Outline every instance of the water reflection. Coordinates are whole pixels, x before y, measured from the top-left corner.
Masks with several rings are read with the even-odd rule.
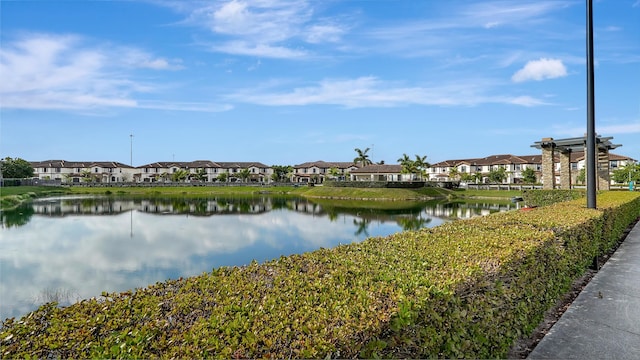
[[[0,318],[21,316],[46,301],[57,301],[64,305],[97,295],[104,291],[112,292],[138,288],[166,279],[196,275],[221,266],[244,265],[255,259],[260,262],[286,255],[360,241],[368,237],[382,236],[403,230],[438,225],[456,216],[475,216],[488,212],[508,210],[510,204],[485,206],[473,204],[409,203],[395,202],[384,205],[352,202],[315,202],[303,199],[270,197],[185,199],[181,198],[165,199],[79,198],[60,197],[41,200],[10,211],[0,212]]]

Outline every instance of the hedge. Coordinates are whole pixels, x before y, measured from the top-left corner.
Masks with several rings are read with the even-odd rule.
[[[526,205],[532,207],[545,206],[561,202],[573,200],[582,198],[586,196],[586,192],[583,190],[540,190],[536,189],[534,190],[523,190],[523,199]]]
[[[1,356],[5,358],[77,358],[100,357],[224,358],[293,357],[299,358],[402,357],[477,358],[504,357],[516,339],[530,333],[541,321],[544,313],[569,287],[573,279],[581,275],[596,256],[615,245],[627,226],[640,216],[640,193],[607,192],[598,196],[599,210],[585,208],[583,200],[564,202],[528,211],[515,211],[449,223],[435,228],[401,233],[351,244],[239,267],[225,267],[191,278],[172,280],[124,293],[110,293],[63,308],[48,303],[21,319],[7,319],[0,333]]]

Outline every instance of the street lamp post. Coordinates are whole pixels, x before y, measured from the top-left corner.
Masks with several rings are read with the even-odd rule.
[[[586,146],[587,174],[586,172],[587,190],[587,208],[596,208],[596,144],[594,108],[594,67],[593,44],[593,21],[592,0],[587,0],[587,17],[586,21],[587,27],[587,42],[586,46],[587,60],[587,125]]]
[[[132,134],[130,134],[130,166],[133,166],[132,159],[132,147],[133,139],[134,135]]]

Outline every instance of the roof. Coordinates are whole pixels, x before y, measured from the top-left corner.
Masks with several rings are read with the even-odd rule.
[[[133,169],[134,167],[123,163],[110,161],[93,161],[89,162],[77,161],[53,160],[47,160],[43,161],[30,162],[31,166],[35,168],[90,168],[94,167],[109,168],[128,168]]]
[[[356,169],[351,172],[352,174],[371,173],[402,173],[403,165],[383,164],[371,164],[373,165],[368,165],[364,167]]]
[[[552,145],[560,151],[584,151],[587,141],[587,136],[579,137],[560,139],[544,138],[540,141],[536,142],[530,146],[540,149]],[[600,149],[605,149],[612,150],[623,145],[614,144],[609,141],[614,137],[603,137],[598,135],[595,140],[596,142],[596,146]]]
[[[327,162],[321,160],[312,162],[307,162],[297,165],[295,165],[294,168],[309,168],[313,167],[324,168],[332,168],[345,169],[354,167],[358,168],[359,166],[353,162]]]

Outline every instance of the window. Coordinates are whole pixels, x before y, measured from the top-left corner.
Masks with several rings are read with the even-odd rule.
[[[47,173],[45,172],[47,172],[47,168],[43,168],[43,172]]]
[[[542,169],[542,165],[540,164],[536,164],[536,171],[541,171]]]
[[[466,165],[465,167],[464,165],[460,167],[460,172],[466,173],[467,172]]]
[[[577,170],[578,168],[578,164],[576,163],[571,163],[571,170]]]
[[[313,173],[315,174],[317,169],[315,168],[313,168]]]
[[[144,171],[146,173],[150,172],[149,171],[149,168],[145,168]]]
[[[56,168],[56,172],[59,173],[61,172],[61,168]]]
[[[159,171],[159,169],[157,168],[155,168],[155,173],[158,173]]]
[[[613,160],[615,161],[610,161],[610,167],[613,168],[617,168],[618,166],[618,161],[617,161]]]
[[[99,168],[96,167],[94,171],[96,173],[100,172],[99,171]]]
[[[521,169],[521,164],[515,164],[514,167],[516,171],[520,171]]]

